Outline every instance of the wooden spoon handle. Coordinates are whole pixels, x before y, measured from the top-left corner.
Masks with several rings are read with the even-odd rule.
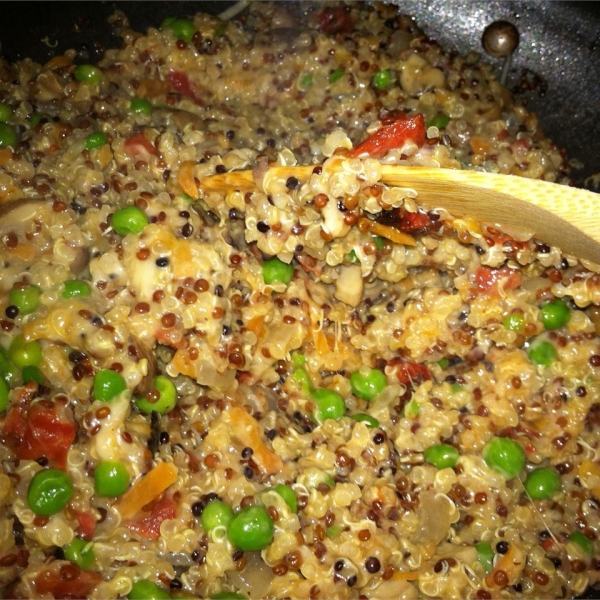
[[[455,216],[469,216],[482,221],[519,229],[524,232],[535,233],[536,238],[571,254],[600,263],[600,195],[589,191],[558,184],[515,176],[460,170],[382,165],[382,180],[389,185],[414,188],[418,192],[417,202],[427,208],[443,207]]]
[[[392,165],[382,165],[382,183],[393,186],[411,188],[417,192],[417,202],[427,209],[444,208],[457,217],[468,216],[500,228],[507,227],[535,235],[537,239],[559,248],[565,252],[600,264],[600,195],[589,191],[558,184],[516,176],[461,170],[419,167],[407,167]],[[249,191],[257,188],[251,171],[238,171],[204,178],[200,182],[200,188],[206,192],[216,191],[225,192],[233,190]],[[272,167],[268,175],[280,178],[296,177],[300,182],[306,181],[313,172],[314,166]]]

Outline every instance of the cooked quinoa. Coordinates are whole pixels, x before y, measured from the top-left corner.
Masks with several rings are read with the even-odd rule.
[[[439,210],[424,211],[414,190],[388,187],[381,180],[382,164],[482,170],[567,183],[563,153],[543,135],[535,115],[517,103],[475,52],[463,58],[431,41],[395,6],[383,4],[250,2],[239,14],[186,16],[134,33],[120,11],[110,21],[122,34],[122,48],[108,50],[98,65],[79,65],[73,50],[46,63],[0,61],[0,195],[0,439],[0,582],[4,598],[311,598],[401,599],[572,598],[598,580],[600,511],[600,268],[534,239]],[[252,185],[207,184],[205,177],[251,169]],[[294,165],[308,167],[307,177],[294,177]]]

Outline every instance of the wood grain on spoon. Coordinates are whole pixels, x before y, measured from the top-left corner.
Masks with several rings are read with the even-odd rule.
[[[382,165],[381,181],[387,185],[412,188],[418,193],[416,201],[427,209],[445,208],[454,216],[469,216],[483,222],[531,233],[539,240],[559,248],[565,252],[600,264],[600,194],[568,186],[518,176],[449,169]],[[229,190],[251,191],[257,187],[252,171],[237,171],[200,179],[200,189],[206,192],[216,191],[225,192]],[[292,176],[304,183],[311,175],[315,165],[292,167],[271,167],[269,175],[286,179]]]

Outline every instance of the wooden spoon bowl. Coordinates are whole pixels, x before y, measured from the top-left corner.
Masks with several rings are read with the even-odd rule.
[[[564,252],[600,264],[600,194],[564,185],[509,175],[450,169],[382,165],[382,183],[392,186],[411,188],[417,192],[416,201],[426,209],[443,208],[458,217],[469,216],[481,222],[491,224],[501,229],[505,227],[533,235],[541,241],[559,248]],[[235,190],[249,191],[257,188],[252,171],[238,171],[204,178],[199,181],[199,189],[204,192],[219,191],[223,192]],[[295,177],[301,182],[306,182],[313,172],[314,165],[293,167],[272,167],[269,171],[273,176],[284,178]]]

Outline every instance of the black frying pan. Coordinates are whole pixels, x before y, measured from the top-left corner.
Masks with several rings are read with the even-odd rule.
[[[585,179],[600,172],[600,2],[531,1],[408,0],[391,0],[405,14],[414,15],[422,30],[444,47],[465,54],[471,50],[482,52],[481,35],[487,25],[497,20],[508,20],[517,26],[522,39],[513,59],[508,86],[538,115],[546,134],[567,151],[568,157],[576,162],[570,175],[576,184],[598,191]],[[132,28],[139,31],[158,25],[168,16],[188,16],[200,11],[218,14],[235,2],[214,0],[179,2],[170,1],[88,2],[1,2],[0,37],[3,56],[10,62],[28,57],[42,63],[70,48],[78,50],[78,62],[95,62],[108,47],[118,47],[120,41],[108,23],[108,17],[118,8],[128,16]],[[583,598],[600,598],[600,590],[590,588]],[[502,61],[490,58],[500,74]]]
[[[414,15],[422,30],[444,47],[464,54],[471,50],[482,52],[481,35],[486,26],[496,20],[509,20],[520,30],[521,40],[514,57],[508,84],[530,109],[537,113],[546,134],[567,151],[574,164],[570,175],[576,185],[600,191],[585,179],[600,171],[600,2],[584,2],[530,0],[526,1],[422,0],[391,0],[403,13]],[[118,7],[128,16],[132,28],[141,31],[151,26],[158,26],[166,16],[186,16],[202,10],[216,15],[235,2],[214,0],[179,2],[170,1],[124,2],[1,2],[2,16],[0,20],[0,40],[4,56],[11,61],[29,56],[42,63],[56,54],[71,48],[78,50],[80,62],[97,60],[105,48],[118,46],[120,42],[108,23],[108,18]],[[502,59],[490,59],[500,72]]]

